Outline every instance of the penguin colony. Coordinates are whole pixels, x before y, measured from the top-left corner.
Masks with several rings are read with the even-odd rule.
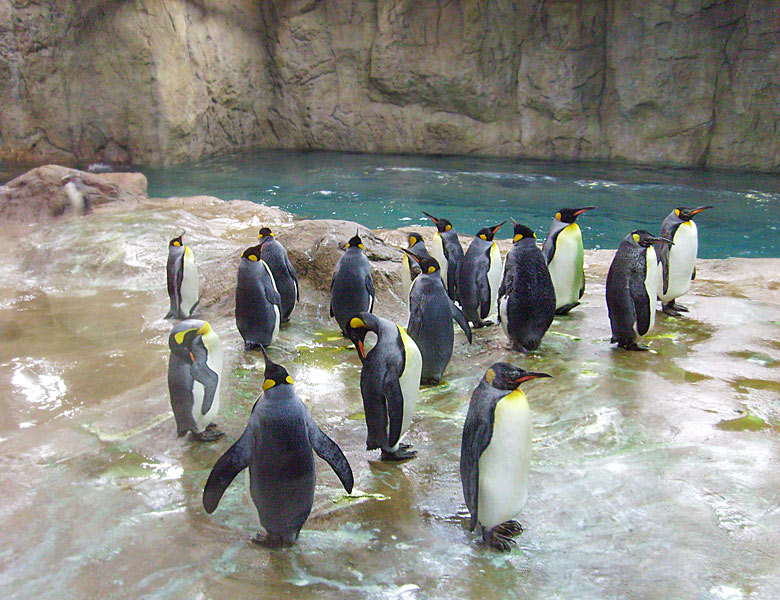
[[[535,232],[514,220],[513,244],[503,263],[494,236],[505,222],[478,230],[465,254],[450,221],[424,213],[437,227],[430,254],[420,233],[408,233],[408,248],[402,248],[402,286],[408,295],[410,315],[407,328],[373,314],[375,295],[371,267],[358,231],[348,242],[332,276],[329,315],[354,345],[362,365],[360,381],[367,431],[366,450],[380,450],[381,460],[400,461],[413,458],[417,452],[401,441],[411,425],[421,384],[439,384],[453,353],[455,320],[471,344],[473,329],[500,322],[512,350],[524,353],[536,350],[556,315],[566,315],[580,303],[585,289],[583,241],[576,217],[596,207],[562,208],[554,217],[543,247],[538,246]],[[281,323],[287,323],[299,298],[298,277],[282,245],[267,226],[259,230],[259,244],[245,249],[239,261],[236,290],[236,325],[245,343],[245,352],[260,348],[265,360],[265,379],[242,436],[215,462],[204,488],[202,502],[208,514],[215,510],[229,484],[245,469],[247,489],[265,533],[251,540],[268,548],[294,544],[312,508],[316,477],[313,452],[329,464],[349,494],[354,484],[352,469],[339,446],[319,428],[298,396],[288,371],[269,357],[266,348],[276,340]],[[507,552],[523,528],[515,519],[526,503],[533,428],[528,400],[519,385],[550,374],[529,371],[499,361],[487,369],[472,394],[462,432],[460,470],[464,499],[470,514],[470,532],[478,528],[485,545]],[[606,298],[613,343],[626,350],[648,350],[639,343],[654,327],[656,299],[661,300],[664,313],[678,318],[687,309],[675,300],[689,290],[694,274],[699,235],[692,217],[711,206],[675,208],[663,222],[658,237],[642,229],[627,234],[615,254],[606,279]],[[178,435],[213,443],[224,435],[213,422],[219,409],[223,359],[221,342],[208,322],[192,317],[199,300],[197,271],[192,250],[183,243],[183,234],[170,241],[167,274],[170,309],[165,318],[181,319],[170,331],[168,385]],[[369,331],[377,338],[368,352],[364,342]]]

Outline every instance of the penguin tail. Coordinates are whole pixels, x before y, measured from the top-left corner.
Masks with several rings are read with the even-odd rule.
[[[262,345],[252,341],[245,341],[245,351],[249,352],[250,351],[254,350],[259,347],[262,347]]]
[[[541,342],[541,337],[537,338],[531,338],[527,339],[523,342],[523,346],[525,347],[527,351],[532,351],[536,350],[539,346]]]

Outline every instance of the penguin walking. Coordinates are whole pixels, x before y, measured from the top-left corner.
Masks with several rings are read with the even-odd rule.
[[[673,247],[663,243],[656,244],[656,250],[660,264],[659,273],[658,296],[662,303],[662,310],[665,314],[676,317],[680,317],[682,312],[688,312],[688,308],[676,303],[676,298],[688,292],[696,273],[695,264],[698,248],[698,239],[697,226],[691,218],[702,211],[713,207],[709,205],[693,208],[679,207],[673,210],[663,221],[659,235],[672,241]]]
[[[636,230],[623,239],[613,259],[608,272],[606,283],[606,299],[612,334],[611,343],[617,342],[618,346],[628,350],[647,350],[647,348],[639,345],[638,341],[652,330],[655,320],[655,307],[658,279],[658,263],[653,245],[658,242],[671,243],[668,239],[656,237],[644,230]]]
[[[214,441],[225,435],[216,428],[213,421],[219,410],[220,390],[223,362],[223,352],[220,340],[207,321],[189,319],[180,322],[174,327],[169,336],[170,355],[168,369],[168,385],[171,404],[179,437],[184,436],[189,430],[195,440],[203,442]]]
[[[399,442],[409,427],[417,403],[422,369],[422,356],[416,344],[403,328],[396,324],[367,312],[362,312],[351,318],[346,328],[347,336],[356,346],[362,365],[360,384],[368,433],[366,444],[367,450],[381,449],[381,460],[396,461],[412,458],[416,455],[410,445]],[[364,340],[369,330],[377,335],[376,343],[369,353],[365,353]]]
[[[401,274],[403,295],[408,300],[409,295],[412,283],[420,272],[417,264],[410,260],[405,253],[402,257],[402,270]],[[430,257],[421,234],[413,232],[408,234],[408,248],[406,249],[419,256]]]
[[[335,318],[342,332],[346,337],[346,328],[349,321],[353,316],[361,312],[372,312],[375,298],[375,293],[370,263],[364,252],[364,246],[357,232],[347,243],[346,250],[337,263],[332,280],[330,290],[330,316]]]
[[[421,273],[413,282],[409,298],[410,315],[407,330],[409,335],[415,342],[422,356],[421,384],[438,384],[453,352],[454,336],[452,322],[453,318],[463,330],[470,344],[472,339],[471,330],[462,312],[453,302],[447,294],[440,273],[439,263],[432,257],[420,257],[410,251],[404,249],[405,253],[420,266]]]
[[[503,278],[498,292],[499,320],[514,350],[525,353],[537,349],[544,335],[554,319],[556,299],[554,288],[543,253],[536,245],[536,235],[531,229],[519,223],[514,223],[513,245],[506,257]]]
[[[193,253],[189,247],[183,244],[184,231],[181,235],[171,240],[169,244],[169,252],[167,264],[167,286],[170,303],[170,309],[164,319],[186,319],[190,317],[199,301],[199,292],[198,275]]]
[[[270,228],[266,227],[259,230],[258,238],[263,245],[263,259],[268,266],[272,274],[281,299],[281,323],[287,323],[299,297],[299,286],[297,274],[289,259],[286,249],[274,236]]]
[[[449,220],[442,218],[436,218],[423,210],[423,214],[430,218],[437,227],[437,231],[434,235],[430,255],[438,261],[441,272],[441,276],[448,294],[453,301],[458,300],[457,288],[460,269],[464,259],[464,253],[457,234]]]
[[[209,476],[203,491],[203,505],[207,513],[212,513],[217,507],[224,492],[239,472],[248,468],[248,494],[255,506],[259,520],[266,533],[264,537],[259,533],[252,541],[267,547],[291,546],[296,540],[312,508],[316,477],[312,450],[328,463],[339,478],[346,491],[351,494],[353,486],[353,475],[350,465],[338,445],[319,428],[294,390],[293,381],[284,367],[272,362],[263,349],[266,361],[263,391],[253,407],[248,424],[238,441],[217,460]]]
[[[245,350],[250,351],[260,346],[267,346],[275,341],[278,335],[281,315],[281,299],[270,269],[262,257],[264,241],[256,246],[248,248],[243,252],[238,269],[236,292],[235,316],[237,328],[245,343]]]
[[[557,212],[553,220],[542,249],[547,262],[550,275],[554,286],[556,301],[556,314],[565,315],[573,308],[579,305],[585,289],[584,265],[584,251],[581,230],[575,221],[577,217],[585,212],[597,208],[592,206],[580,208],[564,208]]]
[[[520,384],[535,378],[552,377],[546,373],[529,372],[509,364],[498,362],[489,368],[473,392],[463,429],[460,460],[460,473],[465,500],[470,513],[470,532],[479,522],[483,541],[492,547],[506,552],[515,541],[511,538],[522,532],[522,526],[514,519],[526,504],[532,440],[532,421],[527,397],[519,388]]]
[[[498,289],[501,283],[502,269],[500,252],[497,245],[493,240],[495,234],[506,221],[496,226],[484,228],[477,232],[465,254],[459,277],[458,292],[463,313],[468,321],[478,328],[490,323],[495,317],[497,310],[497,303]]]

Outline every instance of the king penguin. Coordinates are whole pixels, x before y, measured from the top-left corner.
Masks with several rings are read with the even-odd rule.
[[[171,405],[175,419],[178,437],[182,437],[189,431],[194,439],[205,442],[217,440],[223,435],[212,422],[219,411],[220,389],[223,361],[223,354],[220,340],[207,321],[189,319],[180,322],[173,329],[169,336],[170,355],[168,369],[168,383]]]
[[[420,266],[421,273],[413,282],[409,297],[410,316],[407,328],[409,336],[413,339],[421,353],[422,361],[421,384],[438,384],[453,352],[454,338],[452,319],[463,329],[470,344],[472,339],[471,330],[461,310],[455,305],[446,292],[442,279],[439,275],[439,264],[434,257],[420,257],[410,251],[404,249],[405,253]]]
[[[644,230],[637,230],[624,237],[611,263],[606,280],[606,299],[612,334],[611,343],[617,342],[619,347],[629,350],[647,350],[647,348],[639,345],[638,341],[652,330],[655,320],[655,307],[658,279],[658,263],[653,245],[658,242],[671,243],[668,239],[656,237]]]
[[[372,312],[375,298],[375,293],[370,263],[364,252],[364,246],[357,232],[346,244],[346,250],[337,263],[332,280],[330,290],[330,316],[335,318],[343,334],[346,335],[346,329],[349,319],[361,312]]]
[[[491,547],[507,552],[514,541],[512,537],[522,532],[522,526],[514,519],[526,504],[532,442],[532,423],[528,400],[518,385],[535,378],[551,377],[544,373],[529,372],[506,363],[495,363],[487,371],[472,394],[463,429],[460,462],[460,473],[465,500],[470,513],[470,532],[479,523],[483,540]]]
[[[420,272],[417,264],[410,260],[405,253],[402,258],[402,271],[401,275],[402,283],[402,290],[404,298],[408,299],[412,283]],[[408,234],[408,247],[405,249],[419,256],[430,257],[421,234],[414,232]]]
[[[659,273],[658,296],[662,303],[662,309],[665,314],[676,317],[680,317],[682,312],[688,312],[687,307],[675,303],[676,298],[686,293],[690,288],[691,282],[695,277],[695,264],[698,248],[698,238],[697,227],[692,217],[704,210],[712,208],[708,205],[691,209],[684,207],[675,208],[663,221],[659,235],[672,241],[674,245],[670,246],[663,243],[658,244],[656,248],[660,264]]]
[[[585,212],[597,208],[592,206],[580,208],[562,208],[554,217],[542,249],[546,260],[555,291],[556,303],[555,314],[564,315],[579,304],[585,290],[584,263],[584,251],[581,230],[575,221],[577,217]]]
[[[246,249],[242,255],[237,274],[235,317],[237,328],[245,343],[245,350],[250,351],[260,346],[267,346],[275,341],[279,331],[281,312],[281,299],[270,269],[262,257],[264,242]]]
[[[514,223],[513,245],[506,257],[502,282],[498,292],[499,318],[504,331],[514,350],[525,353],[537,349],[544,335],[553,321],[555,312],[555,292],[544,256],[536,244],[536,235],[531,229],[519,223]]]
[[[238,441],[217,460],[209,476],[203,491],[203,505],[207,513],[212,513],[217,507],[224,492],[239,472],[248,468],[248,494],[254,504],[260,523],[267,534],[263,537],[259,532],[253,541],[268,548],[293,545],[312,509],[316,477],[312,450],[332,467],[347,492],[351,493],[353,486],[353,472],[340,447],[320,429],[295,391],[292,380],[285,368],[272,362],[263,349],[266,360],[263,391],[253,407],[248,424]]]
[[[190,317],[199,301],[199,294],[198,275],[193,253],[189,247],[183,244],[182,240],[184,233],[171,240],[169,244],[169,252],[167,264],[167,285],[170,302],[170,309],[164,319],[186,319]]]
[[[428,213],[423,211],[423,214],[430,218],[437,227],[437,231],[434,235],[430,255],[438,261],[441,272],[441,276],[448,294],[453,301],[458,300],[457,288],[460,269],[464,259],[464,253],[457,234],[450,221],[444,218],[437,218]]]
[[[465,254],[459,278],[458,292],[464,316],[477,328],[487,325],[486,320],[493,320],[497,312],[497,303],[498,289],[501,283],[502,269],[500,251],[493,239],[498,230],[506,221],[496,226],[484,228],[477,232]]]
[[[258,238],[263,245],[263,259],[268,266],[272,274],[281,299],[281,323],[287,323],[299,297],[299,287],[297,274],[289,259],[286,249],[275,237],[270,228],[264,227],[259,231]]]
[[[422,369],[422,356],[416,344],[403,328],[396,324],[367,312],[363,312],[352,317],[347,325],[347,336],[356,346],[362,365],[360,385],[367,428],[366,450],[381,449],[381,459],[395,461],[412,458],[417,453],[407,444],[399,442],[408,429],[417,403]],[[369,330],[378,336],[374,346],[367,354],[363,343]]]

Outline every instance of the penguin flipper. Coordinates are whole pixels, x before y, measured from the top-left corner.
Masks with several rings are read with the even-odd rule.
[[[310,415],[308,415],[307,422],[307,426],[310,442],[317,455],[328,463],[339,478],[347,493],[351,493],[353,488],[354,482],[353,474],[350,466],[340,447],[326,434],[319,428]]]
[[[491,296],[489,283],[487,277],[487,272],[477,275],[476,282],[477,294],[479,301],[480,314],[479,315],[481,319],[485,319],[488,315],[490,311],[490,298]]]
[[[696,267],[694,266],[691,277],[691,280],[695,280],[696,276]]]
[[[544,256],[546,263],[548,264],[552,261],[555,251],[555,239],[556,235],[550,236],[549,233],[542,247],[542,252]]]
[[[578,299],[580,299],[583,297],[585,289],[585,277],[583,272],[580,286]]]
[[[456,322],[461,328],[464,332],[470,345],[472,342],[472,332],[467,320],[460,309],[450,299],[449,304],[451,314],[453,318]]]
[[[391,448],[397,444],[401,436],[401,432],[403,417],[404,401],[399,379],[393,376],[388,376],[385,380],[385,397],[389,424],[388,431],[388,444]]]
[[[293,281],[294,281],[296,294],[296,301],[300,301],[299,292],[299,283],[296,271],[290,261],[288,256],[285,255],[285,266],[288,274]]]
[[[278,307],[281,307],[281,297],[274,285],[265,285],[265,294],[266,298],[269,303]]]
[[[649,300],[644,283],[644,278],[633,277],[629,284],[629,289],[632,302],[634,306],[636,318],[636,325],[639,335],[645,335],[648,331],[650,323],[650,311],[655,309],[655,298]]]
[[[420,301],[413,301],[410,295],[410,314],[407,328],[407,332],[411,338],[418,341],[420,334],[424,320],[424,313]]]
[[[477,525],[478,515],[479,475],[479,459],[489,443],[492,433],[492,423],[484,418],[480,418],[476,413],[469,411],[464,425],[461,449],[460,470],[464,497],[471,516],[469,530],[473,531]]]
[[[204,488],[202,500],[204,508],[207,513],[212,513],[217,507],[225,491],[233,480],[241,471],[249,466],[255,443],[255,433],[251,421],[237,442],[219,458],[212,469]]]

